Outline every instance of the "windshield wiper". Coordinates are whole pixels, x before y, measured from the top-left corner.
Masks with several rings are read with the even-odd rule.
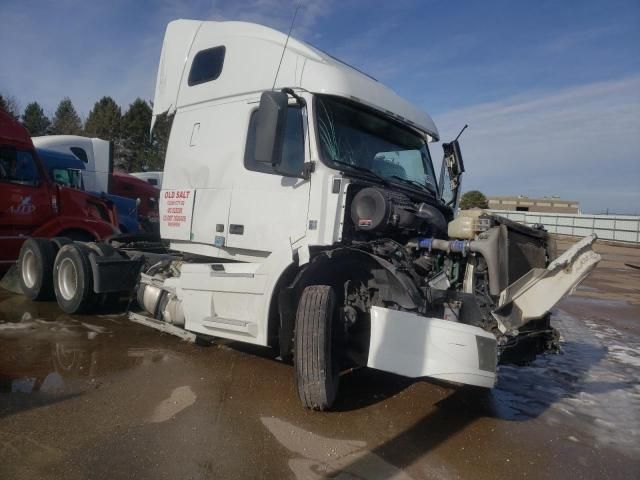
[[[352,169],[366,173],[376,178],[381,181],[384,185],[388,185],[388,180],[384,177],[370,170],[365,167],[363,167],[356,165],[349,164],[349,163],[337,160],[332,160],[332,162],[349,167]]]
[[[395,175],[390,175],[390,177],[401,181],[411,185],[416,186],[430,193],[435,193],[432,189],[425,185],[415,180],[409,179]]]

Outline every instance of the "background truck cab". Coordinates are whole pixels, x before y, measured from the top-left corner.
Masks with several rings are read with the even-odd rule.
[[[133,176],[114,167],[114,155],[112,142],[97,138],[90,138],[74,135],[53,135],[47,136],[33,137],[34,147],[71,155],[84,162],[83,175],[84,188],[88,191],[112,194],[133,199],[139,199],[138,212],[149,224],[148,229],[154,224],[157,231],[159,189],[142,179]]]
[[[80,190],[87,191],[85,180],[85,164],[79,159],[73,155],[45,149],[36,149],[44,165],[47,173],[54,183],[68,187],[76,188]],[[138,205],[139,201],[127,197],[99,192],[89,192],[87,192],[113,203],[118,214],[119,228],[122,233],[141,233],[144,231],[140,224],[141,219],[138,218]]]
[[[5,270],[17,259],[21,245],[30,236],[47,237],[66,236],[80,240],[101,239],[119,232],[116,212],[111,204],[82,191],[57,185],[51,181],[41,161],[25,128],[3,111],[0,111],[0,269]]]

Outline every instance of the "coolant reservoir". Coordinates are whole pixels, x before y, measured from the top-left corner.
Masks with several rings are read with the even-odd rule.
[[[448,235],[450,238],[461,239],[472,239],[479,233],[486,230],[490,227],[490,223],[489,219],[479,218],[487,213],[481,209],[472,209],[470,210],[462,210],[455,219],[448,224]]]

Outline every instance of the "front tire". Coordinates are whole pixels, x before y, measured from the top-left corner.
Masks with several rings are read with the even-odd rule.
[[[91,250],[79,244],[72,243],[62,247],[56,257],[53,273],[55,296],[61,309],[67,313],[85,313],[91,311],[99,298],[93,289],[93,275],[88,255]]]
[[[304,407],[313,410],[328,410],[334,402],[337,395],[339,380],[339,352],[337,339],[339,334],[339,329],[337,322],[336,296],[333,288],[324,284],[305,287],[301,296],[296,314],[295,341],[295,365],[296,383],[299,397]]]
[[[18,262],[20,269],[20,275],[19,279],[22,292],[29,299],[33,301],[46,300],[50,300],[54,298],[53,279],[52,272],[57,249],[54,243],[47,239],[41,238],[28,238],[21,247]]]

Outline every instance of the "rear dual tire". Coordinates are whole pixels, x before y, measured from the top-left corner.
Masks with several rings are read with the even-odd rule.
[[[56,244],[48,239],[40,238],[29,238],[23,244],[20,251],[18,262],[20,273],[19,279],[22,292],[29,299],[34,301],[47,300],[52,300],[54,296],[52,271],[57,251],[58,251]]]
[[[93,291],[93,277],[91,265],[89,259],[90,248],[75,242],[62,247],[56,257],[53,269],[53,282],[55,294],[58,304],[65,313],[86,313],[92,310],[98,302],[99,296]]]

